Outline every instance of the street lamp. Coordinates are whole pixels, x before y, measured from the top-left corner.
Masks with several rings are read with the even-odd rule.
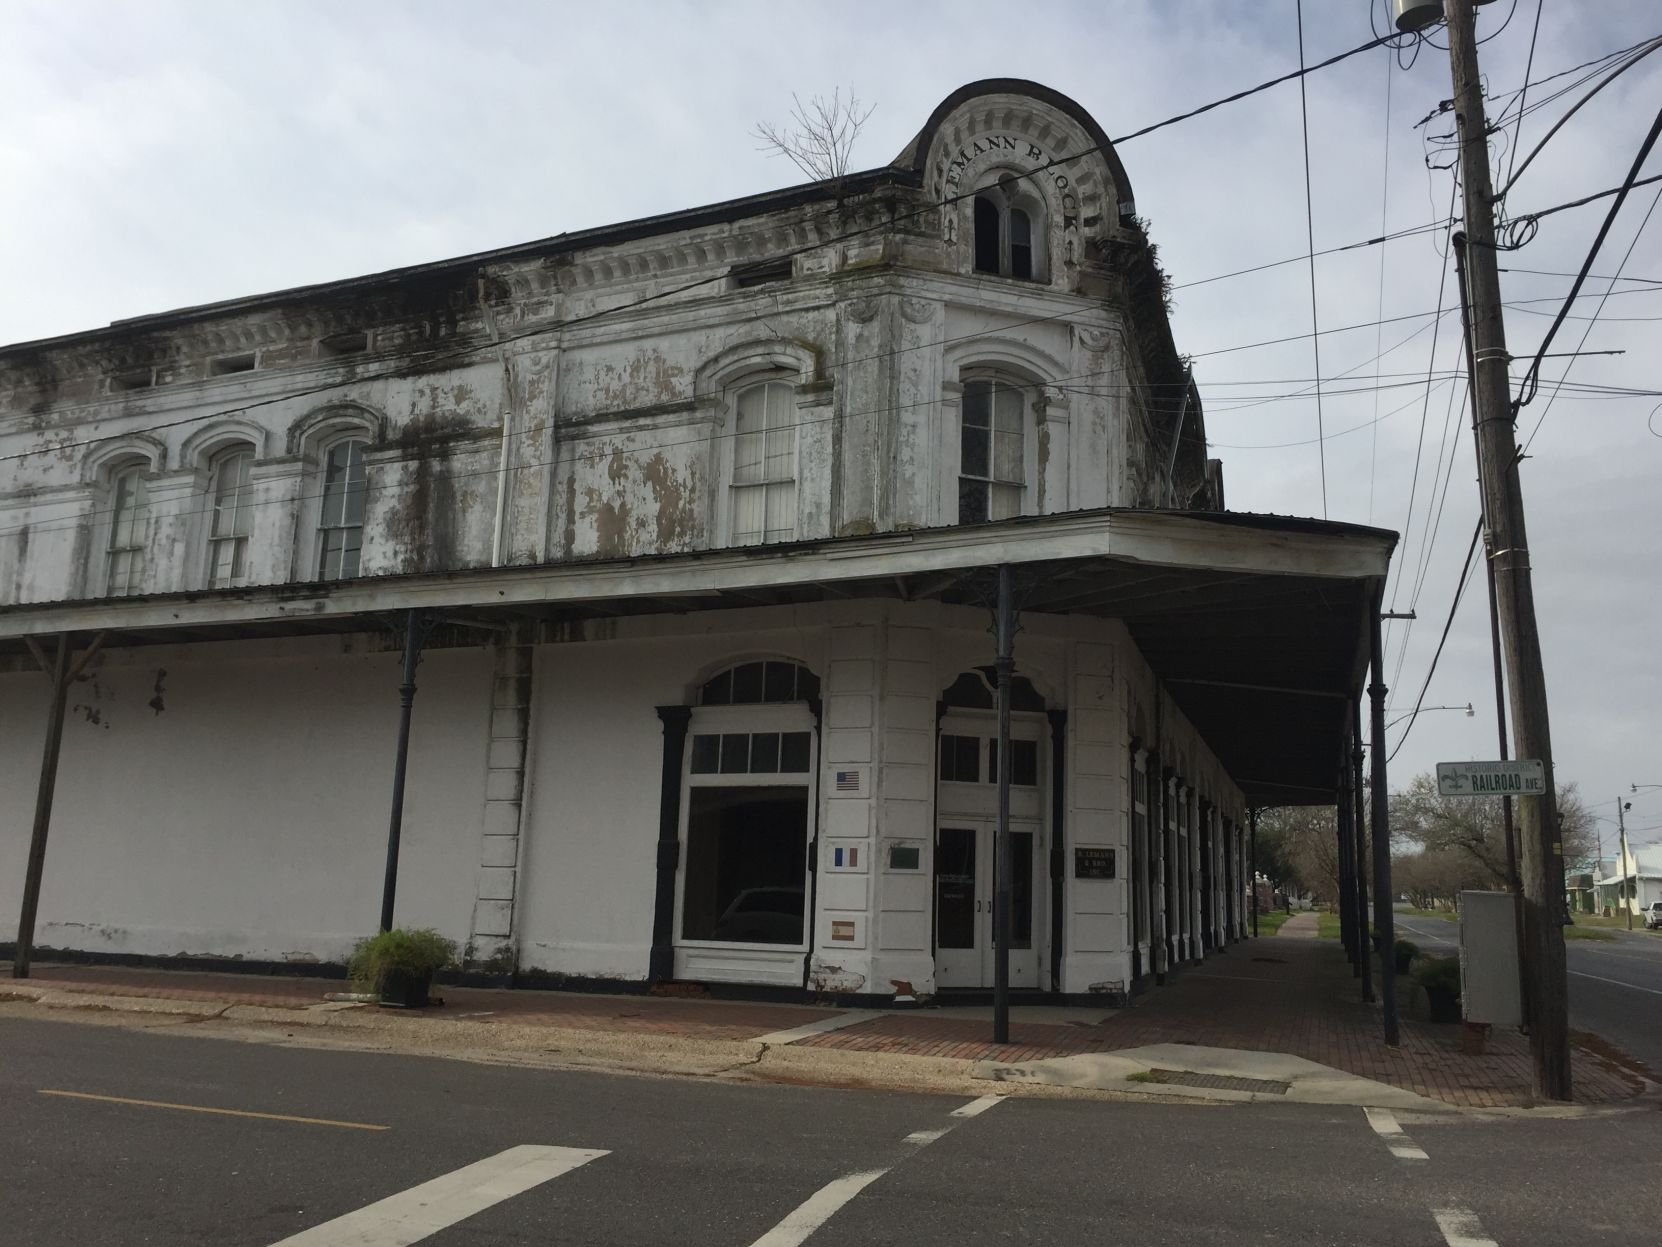
[[[1384,727],[1388,730],[1397,723],[1416,714],[1422,714],[1434,711],[1463,711],[1467,717],[1473,717],[1475,712],[1470,702],[1462,706],[1439,706],[1421,707],[1398,716],[1387,723]]]

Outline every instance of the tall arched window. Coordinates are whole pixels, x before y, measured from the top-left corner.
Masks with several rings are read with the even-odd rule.
[[[360,568],[367,485],[364,455],[366,443],[355,436],[333,443],[323,455],[322,503],[318,536],[318,580],[354,578],[359,575]]]
[[[736,394],[730,505],[732,543],[738,546],[795,540],[797,525],[797,500],[796,479],[797,435],[794,387],[782,381],[769,381],[747,387]]]
[[[1042,237],[1041,202],[1014,177],[1004,176],[997,184],[978,191],[974,203],[974,258],[976,271],[1024,280],[1044,280],[1044,255],[1039,243]]]
[[[246,583],[248,574],[248,547],[252,521],[251,472],[254,457],[252,449],[238,445],[218,455],[212,462],[209,488],[211,501],[208,540],[208,583],[210,588],[234,587]]]
[[[963,382],[959,483],[959,523],[1006,519],[1022,513],[1026,481],[1026,436],[1028,389],[998,377],[976,377]]]
[[[148,487],[143,463],[135,463],[118,469],[112,476],[110,489],[111,513],[107,553],[106,595],[111,596],[127,596],[139,592],[142,586],[145,550],[148,534],[149,508]]]

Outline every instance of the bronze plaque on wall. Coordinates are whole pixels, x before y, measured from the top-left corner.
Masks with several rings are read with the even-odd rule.
[[[1075,846],[1075,877],[1079,879],[1112,879],[1116,878],[1115,867],[1115,849],[1105,847]]]

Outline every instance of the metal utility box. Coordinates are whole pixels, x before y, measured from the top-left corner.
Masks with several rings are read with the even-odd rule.
[[[1514,896],[1510,892],[1486,891],[1461,891],[1459,898],[1459,928],[1462,1012],[1466,1022],[1513,1026],[1521,1024],[1521,1000]]]

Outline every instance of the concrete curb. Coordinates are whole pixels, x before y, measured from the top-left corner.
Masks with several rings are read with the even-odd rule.
[[[59,1013],[59,1020],[176,1028],[201,1036],[242,1041],[420,1055],[537,1067],[656,1076],[710,1078],[977,1096],[995,1081],[1009,1094],[1222,1106],[1229,1103],[1296,1103],[1380,1107],[1442,1120],[1461,1116],[1578,1117],[1655,1106],[1660,1094],[1654,1086],[1635,1100],[1608,1106],[1561,1105],[1476,1109],[1449,1104],[1287,1054],[1166,1044],[1016,1063],[789,1045],[755,1039],[713,1039],[653,1031],[624,1031],[415,1015],[337,1001],[289,1007],[101,994],[39,985],[25,980],[0,984],[0,1016],[26,1016],[35,1009]],[[1286,1094],[1166,1084],[1143,1079],[1153,1069],[1287,1082]]]

